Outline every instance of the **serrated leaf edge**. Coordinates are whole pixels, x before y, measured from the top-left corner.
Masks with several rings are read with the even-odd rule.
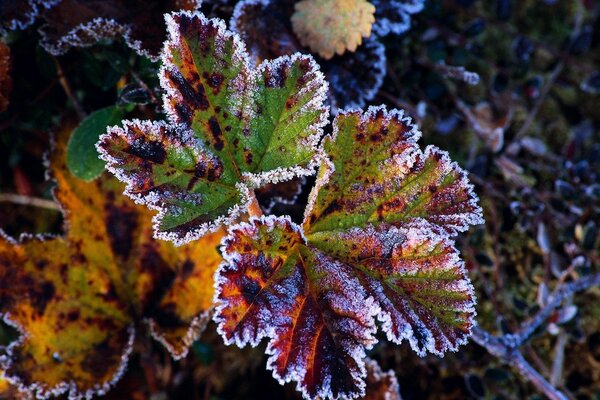
[[[10,31],[20,29],[25,29],[31,25],[39,15],[39,11],[38,6],[48,9],[52,7],[62,0],[28,0],[28,3],[31,8],[31,12],[26,16],[27,20],[24,22],[19,21],[18,19],[14,19],[6,22],[5,27],[0,27],[0,34],[4,34],[6,31]]]
[[[340,112],[335,118],[332,124],[333,128],[332,134],[326,135],[323,139],[323,144],[326,141],[335,142],[339,131],[337,120],[340,118],[352,114],[360,114],[360,123],[366,123],[379,112],[383,112],[386,123],[395,118],[407,125],[410,129],[410,141],[418,152],[417,141],[421,138],[421,133],[417,126],[412,123],[412,119],[404,114],[404,110],[392,109],[389,112],[384,104],[379,106],[370,106],[365,113],[359,109],[348,109]],[[307,204],[304,213],[303,224],[307,221],[314,206],[319,192],[322,187],[329,182],[332,175],[335,171],[335,167],[323,148],[321,148],[322,155],[320,159],[327,169],[326,173],[318,177],[309,195]],[[397,156],[403,156],[404,153]],[[411,155],[413,158],[417,155]]]
[[[171,344],[164,335],[160,334],[155,321],[151,318],[147,318],[143,321],[147,324],[150,333],[153,338],[164,346],[171,355],[174,360],[178,361],[186,357],[189,352],[191,346],[200,336],[205,329],[212,317],[212,308],[193,318],[189,325],[185,335],[181,339],[184,345],[182,351],[178,352]]]
[[[12,354],[14,349],[22,345],[29,335],[22,326],[10,318],[10,313],[0,313],[0,318],[8,325],[15,328],[20,334],[19,338],[11,343],[6,347],[6,351],[4,355],[0,356],[0,366],[3,370],[3,377],[20,392],[26,393],[34,395],[38,399],[46,399],[68,393],[68,400],[90,399],[96,395],[105,395],[121,378],[126,370],[129,358],[133,349],[133,344],[135,337],[135,329],[132,323],[127,329],[128,333],[128,339],[126,344],[118,367],[112,378],[108,381],[95,385],[91,388],[83,392],[78,391],[76,381],[64,381],[51,388],[45,388],[37,382],[27,386],[18,376],[7,375],[6,370],[12,365]]]
[[[221,271],[231,268],[239,258],[239,253],[230,254],[225,252],[229,236],[236,230],[247,228],[253,228],[253,223],[258,221],[265,226],[271,228],[278,224],[288,224],[300,237],[304,243],[308,243],[301,226],[294,223],[289,216],[271,216],[251,217],[249,222],[242,222],[228,228],[228,234],[222,238],[220,249],[224,259],[214,273],[214,286],[215,290],[213,301],[215,308],[213,320],[217,325],[217,332],[222,338],[226,345],[236,344],[240,349],[248,345],[255,347],[265,338],[269,339],[265,353],[270,356],[267,360],[266,370],[271,370],[274,378],[282,385],[293,381],[297,382],[296,389],[301,392],[304,399],[309,400],[313,398],[308,393],[307,388],[303,386],[301,382],[306,370],[296,368],[292,370],[285,376],[281,376],[277,373],[274,365],[277,360],[278,353],[273,347],[273,342],[278,337],[273,327],[256,331],[254,338],[249,332],[244,331],[239,335],[234,335],[228,339],[223,329],[223,324],[218,317],[221,311],[226,307],[226,303],[220,301],[222,284],[226,282],[221,277]],[[365,299],[365,308],[369,317],[373,318],[373,324],[368,333],[372,336],[372,341],[365,345],[356,346],[348,355],[354,359],[359,369],[359,374],[353,373],[353,377],[358,381],[359,391],[341,398],[355,399],[364,396],[366,385],[365,379],[367,374],[365,362],[367,350],[371,349],[377,342],[375,335],[377,331],[377,326],[374,322],[374,318],[382,311],[371,295]],[[328,382],[323,382],[317,396],[321,398],[334,398],[333,392],[328,387]]]
[[[148,50],[143,48],[142,41],[131,39],[132,29],[128,24],[118,22],[111,18],[98,17],[88,22],[77,25],[64,35],[54,42],[49,39],[44,31],[42,30],[43,26],[37,29],[41,37],[40,44],[46,51],[55,56],[63,55],[73,47],[90,47],[96,44],[99,40],[109,38],[114,38],[120,35],[128,46],[135,51],[138,55],[146,57],[155,62],[160,60],[160,56],[152,55]],[[79,36],[82,33],[90,36],[94,40],[91,42],[83,42]],[[196,9],[201,8],[202,0],[194,0]],[[57,3],[61,0],[56,0]]]
[[[169,38],[165,43],[161,57],[162,66],[159,72],[160,85],[166,91],[163,95],[163,107],[168,120],[173,124],[177,124],[177,114],[170,104],[169,97],[177,99],[177,92],[167,78],[167,72],[175,69],[168,58],[170,47],[176,47],[179,40],[178,26],[173,17],[186,16],[190,18],[199,18],[202,23],[211,24],[225,40],[232,40],[235,48],[232,58],[248,71],[247,82],[233,83],[244,90],[231,102],[238,106],[242,114],[251,119],[253,115],[249,107],[244,106],[245,100],[251,98],[253,84],[266,68],[271,67],[277,68],[281,64],[285,63],[292,64],[299,60],[308,60],[315,77],[313,84],[319,88],[313,98],[302,108],[310,108],[320,104],[322,112],[318,121],[311,126],[312,134],[300,141],[299,145],[311,148],[315,154],[305,167],[278,168],[270,171],[257,173],[243,173],[244,181],[253,189],[269,183],[276,183],[286,181],[293,178],[312,175],[318,165],[318,145],[323,133],[323,128],[329,122],[329,107],[324,105],[329,89],[329,85],[319,66],[311,55],[296,53],[261,62],[257,67],[253,67],[245,44],[237,32],[228,30],[223,20],[214,18],[208,19],[201,12],[180,11],[165,15]],[[243,80],[243,73],[238,77]]]

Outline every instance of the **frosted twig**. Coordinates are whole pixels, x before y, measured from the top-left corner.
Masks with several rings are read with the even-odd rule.
[[[504,342],[501,337],[494,336],[477,326],[473,328],[472,335],[473,340],[481,346],[487,349],[489,353],[497,357],[517,370],[520,375],[530,382],[547,397],[552,400],[567,400],[566,395],[554,387],[526,361],[518,349],[507,346]]]
[[[542,325],[561,304],[575,293],[600,285],[600,272],[586,276],[565,284],[560,284],[548,298],[546,304],[533,318],[522,324],[518,332],[501,336],[495,336],[477,326],[473,328],[472,339],[490,353],[515,368],[522,376],[533,384],[551,400],[568,398],[551,384],[524,359],[519,349],[532,335],[538,327]]]
[[[512,334],[510,340],[514,342],[514,347],[518,347],[530,338],[536,329],[543,324],[560,304],[575,293],[589,289],[591,287],[600,285],[600,272],[586,276],[565,284],[559,285],[548,298],[546,304],[534,317],[522,324],[518,333]]]

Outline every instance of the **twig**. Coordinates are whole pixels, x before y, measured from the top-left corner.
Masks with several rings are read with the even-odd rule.
[[[600,285],[600,273],[597,273],[583,277],[571,282],[558,286],[552,294],[548,297],[546,305],[531,319],[521,325],[521,329],[518,333],[506,335],[508,342],[512,342],[511,347],[517,347],[530,338],[536,329],[543,324],[557,307],[565,300],[575,293],[589,289],[591,287]]]
[[[555,388],[528,363],[524,358],[518,349],[506,346],[500,338],[492,335],[479,327],[474,327],[472,334],[473,340],[481,346],[487,349],[489,353],[497,357],[517,370],[519,374],[535,386],[551,400],[566,400],[568,399],[562,392]]]
[[[554,67],[547,80],[541,90],[537,101],[532,109],[529,113],[525,121],[515,135],[513,140],[515,141],[523,137],[529,130],[534,121],[538,114],[551,88],[562,71],[564,67],[564,63],[560,62]]]
[[[9,193],[0,193],[0,202],[7,202],[22,205],[31,206],[53,210],[60,211],[60,207],[55,201],[49,200],[17,194]]]
[[[519,349],[532,335],[536,329],[544,323],[556,308],[560,306],[565,300],[572,297],[574,293],[582,291],[600,285],[600,273],[595,273],[568,283],[559,285],[548,298],[546,304],[533,318],[522,324],[518,332],[496,337],[478,326],[473,329],[472,338],[476,343],[483,347],[491,354],[497,357],[517,370],[522,376],[533,384],[551,400],[562,400],[567,399],[566,395],[557,389],[532,367],[524,358]]]
[[[79,119],[82,120],[87,116],[84,110],[79,101],[74,94],[63,70],[58,60],[54,57],[53,57],[57,70],[58,80],[65,93],[71,102],[73,107],[77,114]]]

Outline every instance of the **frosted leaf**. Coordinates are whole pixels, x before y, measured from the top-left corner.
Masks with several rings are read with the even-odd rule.
[[[39,13],[53,6],[61,0],[0,0],[0,35],[11,30],[24,29],[31,25],[39,15]]]
[[[366,372],[364,360],[365,353],[375,342],[376,316],[389,340],[399,343],[406,338],[418,354],[423,355],[428,351],[440,355],[465,343],[473,324],[474,308],[473,290],[453,242],[443,230],[423,220],[415,220],[400,228],[384,224],[304,236],[301,228],[288,219],[272,217],[255,218],[231,228],[222,248],[225,260],[217,272],[215,297],[216,309],[214,319],[226,343],[255,346],[264,338],[269,338],[267,367],[280,383],[296,381],[305,398],[355,398],[364,395]]]
[[[386,58],[384,45],[372,38],[368,38],[353,52],[347,52],[340,56],[335,56],[328,60],[320,59],[318,60],[325,75],[330,83],[329,99],[334,114],[339,109],[355,108],[364,106],[368,100],[372,100],[382,84],[386,73]],[[297,52],[309,52],[299,42],[292,29],[290,19],[294,11],[293,3],[288,1],[252,0],[241,0],[236,6],[230,24],[232,29],[240,35],[248,47],[250,54],[255,62]]]
[[[0,366],[8,380],[29,394],[44,398],[65,393],[72,399],[87,398],[107,392],[123,374],[133,343],[135,331],[142,321],[149,321],[152,333],[176,357],[182,357],[203,328],[203,324],[209,317],[213,295],[212,276],[222,258],[216,247],[223,235],[221,231],[178,249],[171,243],[153,239],[151,212],[122,195],[124,185],[107,174],[90,183],[75,177],[66,167],[66,146],[73,124],[66,124],[59,132],[49,159],[49,172],[56,182],[54,197],[63,210],[65,221],[65,234],[60,236],[22,236],[18,241],[8,237],[0,230],[0,315],[21,333],[19,339],[10,344],[7,354],[1,357]]]
[[[250,344],[254,346],[263,338],[269,338],[267,367],[280,383],[296,381],[298,388],[306,398],[354,398],[364,394],[366,370],[364,364],[365,350],[374,344],[375,321],[372,316],[378,311],[361,287],[350,266],[338,262],[307,246],[295,225],[285,218],[264,217],[233,228],[223,245],[226,259],[218,274],[215,298],[217,305],[215,317],[219,331],[227,343],[235,343],[239,346]]]
[[[169,34],[163,53],[163,65],[160,75],[162,86],[165,90],[164,105],[170,124],[134,121],[124,123],[124,129],[114,128],[101,138],[98,148],[109,169],[128,185],[127,195],[158,210],[156,224],[159,237],[182,244],[215,230],[221,225],[232,222],[247,209],[250,197],[249,190],[271,183],[281,182],[312,173],[317,165],[317,146],[329,112],[323,104],[328,86],[312,57],[297,54],[263,62],[254,69],[249,66],[248,55],[243,44],[235,34],[226,30],[221,20],[207,20],[203,15],[182,12],[166,16]]]
[[[295,3],[295,11],[291,18],[293,29],[302,44],[308,47],[325,59],[330,59],[335,54],[340,55],[347,51],[354,52],[358,46],[362,43],[362,39],[371,36],[371,27],[375,20],[374,15],[375,9],[372,4],[365,0],[303,0]]]
[[[306,211],[304,226],[308,233],[313,233],[343,229],[373,223],[387,222],[395,225],[404,223],[416,218],[423,218],[441,227],[450,235],[466,230],[468,226],[483,223],[482,212],[465,172],[455,163],[450,160],[448,154],[432,146],[427,147],[423,153],[415,143],[421,135],[402,112],[394,111],[388,112],[382,107],[372,107],[366,113],[348,112],[339,115],[334,122],[334,134],[324,140],[324,149],[331,161],[322,163],[317,183],[311,194],[310,201]]]
[[[73,47],[85,47],[93,45],[103,38],[110,38],[123,37],[128,46],[135,50],[139,54],[157,60],[165,38],[165,27],[162,15],[171,11],[184,10],[199,10],[201,0],[153,0],[149,1],[131,0],[104,0],[100,1],[70,0],[61,0],[58,4],[43,14],[45,24],[40,28],[41,44],[49,53],[56,55],[63,54]]]
[[[396,35],[401,34],[410,29],[411,23],[411,15],[420,12],[424,7],[425,0],[371,0],[376,9],[375,15],[376,21],[373,27],[373,33],[378,36],[385,36],[391,33]]]
[[[381,87],[386,74],[386,57],[384,44],[370,37],[353,53],[347,53],[328,62],[323,64],[323,70],[330,83],[331,100],[332,108],[336,113],[340,110],[357,109],[365,106],[367,102],[373,99]]]

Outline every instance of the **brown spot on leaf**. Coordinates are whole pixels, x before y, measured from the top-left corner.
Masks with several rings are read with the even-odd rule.
[[[156,164],[164,164],[167,155],[163,143],[156,141],[148,141],[143,143],[132,143],[129,147],[125,149],[125,152],[140,158],[144,160],[149,161]]]
[[[175,87],[181,94],[183,101],[189,104],[190,108],[201,110],[207,110],[210,105],[205,93],[204,87],[200,84],[194,88],[183,76],[179,71],[173,70],[168,70],[166,74]]]
[[[241,289],[241,293],[247,303],[252,303],[261,289],[260,284],[255,280],[244,275],[240,277],[241,281],[240,283]]]
[[[204,72],[203,75],[208,85],[213,89],[213,93],[217,94],[220,90],[225,78],[223,74],[215,72],[211,73]]]
[[[111,248],[114,253],[122,259],[127,259],[132,249],[135,239],[134,235],[138,227],[138,215],[135,210],[123,207],[119,207],[109,204],[106,208],[106,227],[109,238]]]
[[[209,130],[213,138],[214,146],[217,151],[221,151],[224,147],[223,136],[219,123],[213,115],[208,122],[209,126]]]
[[[48,281],[41,284],[39,290],[32,289],[30,295],[30,300],[32,304],[36,311],[39,315],[43,315],[47,305],[52,299],[55,295],[56,291],[55,287],[53,283]]]

